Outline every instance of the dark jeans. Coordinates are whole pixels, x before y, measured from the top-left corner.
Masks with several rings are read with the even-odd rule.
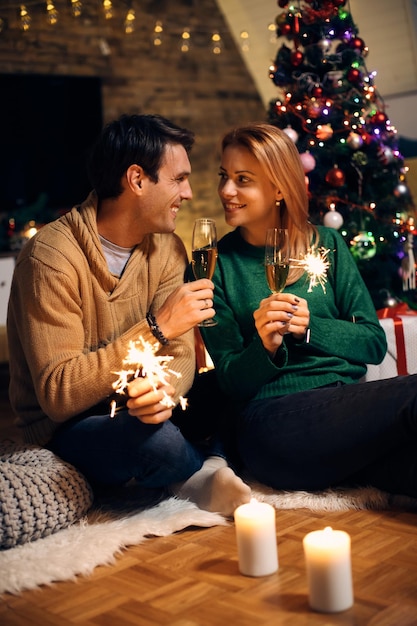
[[[60,457],[78,468],[94,486],[106,485],[111,486],[123,485],[133,478],[144,488],[163,488],[173,483],[185,480],[202,466],[204,459],[203,453],[184,438],[179,429],[169,421],[158,425],[143,424],[140,420],[129,415],[127,411],[122,410],[113,419],[106,415],[96,415],[70,421],[57,431],[48,447]]]
[[[417,375],[378,381],[318,389],[278,398],[253,401],[241,412],[238,425],[238,447],[244,466],[254,478],[276,489],[301,490],[318,490],[334,485],[348,484],[371,485],[390,492],[417,497]]]
[[[134,478],[138,485],[147,488],[164,488],[174,483],[183,481],[200,469],[206,457],[213,454],[225,457],[225,448],[217,435],[222,417],[222,397],[213,374],[197,376],[188,395],[189,407],[185,412],[176,407],[171,420],[159,425],[144,424],[125,410],[120,410],[113,419],[107,414],[82,415],[69,421],[58,429],[48,447],[60,457],[78,468],[94,486],[119,486]]]

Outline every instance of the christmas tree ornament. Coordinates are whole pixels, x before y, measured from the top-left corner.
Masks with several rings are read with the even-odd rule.
[[[340,187],[344,185],[345,181],[345,174],[336,164],[332,169],[328,171],[325,177],[326,182],[330,185],[334,187]]]
[[[368,132],[361,132],[361,136],[363,140],[364,143],[368,146],[374,141],[374,137]]]
[[[278,36],[285,36],[289,35],[292,31],[292,29],[291,24],[287,23],[283,23],[283,24],[279,26],[278,31]]]
[[[316,161],[312,154],[310,152],[306,151],[306,152],[300,154],[300,159],[302,163],[305,174],[306,173],[313,171],[316,165]]]
[[[394,160],[394,155],[392,149],[388,146],[382,145],[378,147],[377,152],[378,157],[379,161],[385,165],[389,164],[390,163]]]
[[[288,126],[282,130],[295,144],[297,141],[299,136],[297,132],[291,126]]]
[[[328,211],[324,216],[323,220],[323,224],[328,227],[333,228],[337,230],[343,225],[343,217],[340,213],[333,209]]]
[[[368,260],[374,257],[376,253],[376,246],[375,239],[372,233],[368,232],[361,232],[355,236],[351,242],[350,250],[355,259],[360,260]]]
[[[287,22],[287,14],[286,12],[282,12],[277,16],[275,21],[278,27],[280,27]]]
[[[319,98],[321,97],[323,93],[323,88],[319,85],[321,84],[316,84],[313,88],[311,94],[312,92],[312,96]]]
[[[393,192],[396,197],[399,198],[402,196],[403,196],[407,195],[408,191],[408,188],[406,184],[404,183],[400,183],[394,188]]]
[[[278,2],[277,3],[280,8],[285,8],[288,4],[289,0],[278,0]]]
[[[303,53],[299,50],[295,50],[291,53],[290,57],[292,65],[296,67],[300,66],[303,62],[304,61],[304,57]]]
[[[367,156],[363,151],[359,150],[352,157],[352,163],[353,163],[358,167],[362,168],[366,166],[367,165],[369,161]]]
[[[327,125],[318,125],[316,131],[316,138],[322,141],[325,141],[331,138],[333,134],[333,130],[330,124],[325,124]]]
[[[378,111],[373,115],[371,116],[370,120],[373,125],[380,128],[385,127],[388,120],[388,118],[386,114],[382,111]]]
[[[408,232],[405,247],[406,256],[402,259],[401,266],[401,271],[403,286],[403,291],[408,291],[416,289],[416,271],[414,251],[414,237],[413,232]]]
[[[363,138],[359,134],[354,132],[350,132],[346,140],[347,145],[353,150],[358,150],[363,144]]]
[[[365,48],[365,43],[362,38],[356,37],[355,37],[350,40],[349,45],[352,48],[360,52],[362,52]]]
[[[350,68],[347,73],[346,76],[347,80],[351,83],[355,84],[359,84],[360,83],[362,79],[362,75],[359,69],[355,68]]]

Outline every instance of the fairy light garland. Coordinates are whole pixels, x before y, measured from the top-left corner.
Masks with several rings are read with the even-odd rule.
[[[62,0],[28,0],[23,3],[13,2],[2,8],[1,12],[16,11],[16,21],[8,19],[0,13],[1,33],[8,29],[12,30],[16,25],[24,34],[36,25],[33,19],[34,13],[40,9],[48,26],[53,27],[59,23],[61,15],[66,11],[75,19],[79,19],[82,15],[87,13],[92,4],[91,0],[70,0],[64,4]],[[112,20],[116,15],[123,16],[122,27],[126,35],[130,35],[136,31],[138,21],[139,5],[136,9],[133,0],[127,3],[122,0],[98,0],[98,8],[105,20]],[[218,29],[211,31],[199,25],[195,29],[185,25],[181,28],[171,24],[170,26],[171,32],[178,33],[180,51],[187,54],[191,48],[192,35],[207,35],[207,44],[215,56],[221,55],[223,48],[223,34],[229,34],[228,30],[222,31]],[[157,19],[151,34],[151,39],[154,46],[160,46],[164,43],[162,36],[164,31],[162,19]],[[249,48],[249,33],[246,29],[241,36],[241,48],[246,52]],[[266,29],[269,34],[273,25],[269,24]]]

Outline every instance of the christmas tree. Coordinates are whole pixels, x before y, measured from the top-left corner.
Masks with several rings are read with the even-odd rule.
[[[277,0],[281,11],[276,18],[277,34],[280,45],[269,75],[280,93],[270,103],[268,114],[269,122],[284,130],[296,144],[303,162],[309,193],[311,222],[337,228],[349,246],[377,309],[389,305],[399,299],[415,303],[415,265],[414,260],[415,210],[406,179],[407,169],[400,151],[397,133],[386,112],[383,100],[375,85],[375,72],[368,72],[365,61],[369,51],[348,9],[346,0]]]

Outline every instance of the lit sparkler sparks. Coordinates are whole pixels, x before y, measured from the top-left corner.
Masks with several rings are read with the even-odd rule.
[[[291,259],[291,263],[298,267],[302,267],[306,272],[309,278],[309,284],[308,293],[312,292],[313,288],[319,284],[322,288],[324,293],[326,293],[325,284],[327,280],[327,271],[330,266],[327,256],[330,250],[322,247],[315,250],[311,249],[306,253],[302,259]]]
[[[128,368],[114,373],[118,375],[118,379],[112,384],[113,388],[117,394],[125,394],[128,384],[134,379],[140,377],[147,377],[154,391],[158,389],[159,384],[165,385],[168,384],[168,376],[173,374],[177,379],[181,378],[181,374],[173,370],[168,367],[169,362],[173,360],[173,356],[156,356],[159,343],[152,344],[139,337],[138,341],[131,341],[129,344],[127,355],[123,362]],[[167,407],[174,407],[175,403],[169,395],[162,389],[164,396],[160,403]],[[114,417],[116,412],[116,401],[112,399],[111,404],[110,417]],[[187,398],[180,397],[180,404],[182,409],[185,410],[187,406]]]

